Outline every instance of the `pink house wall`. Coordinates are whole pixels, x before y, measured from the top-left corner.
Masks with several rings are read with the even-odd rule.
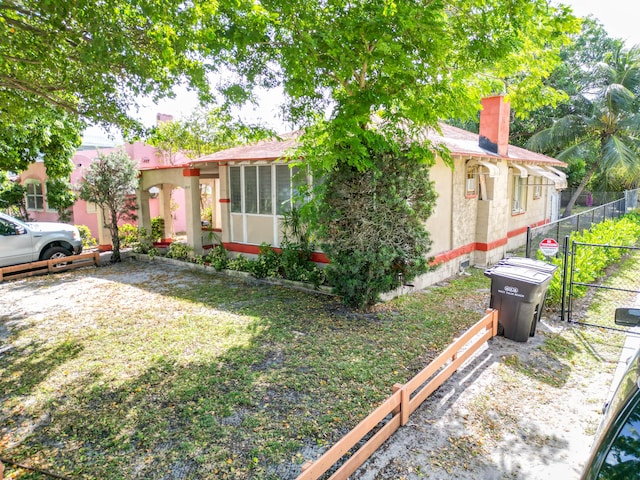
[[[79,150],[74,156],[72,160],[75,167],[71,175],[71,183],[76,186],[81,182],[84,172],[94,160],[98,158],[100,154],[108,154],[120,148],[124,148],[125,152],[141,167],[149,167],[161,165],[162,161],[155,148],[142,142],[126,143],[120,147],[94,149],[90,150]],[[36,221],[59,221],[57,212],[48,210],[46,200],[46,174],[43,162],[37,162],[30,165],[28,169],[20,175],[21,184],[28,180],[37,180],[43,185],[44,197],[44,210],[29,210],[29,216]],[[88,208],[87,202],[78,199],[72,209],[72,223],[79,225],[85,225],[91,230],[92,236],[98,238],[98,219],[95,210]],[[182,232],[186,230],[185,198],[183,190],[177,189],[172,192],[172,203],[178,207],[173,213],[173,220],[174,232]],[[160,208],[159,199],[150,199],[150,210],[152,218],[160,215]]]

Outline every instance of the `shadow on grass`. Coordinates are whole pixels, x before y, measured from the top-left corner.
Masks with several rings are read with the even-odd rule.
[[[41,466],[79,478],[296,478],[303,460],[316,457],[326,446],[336,441],[390,394],[391,384],[405,381],[416,373],[415,358],[434,356],[460,331],[481,317],[463,318],[460,314],[451,323],[398,316],[373,318],[347,311],[333,298],[219,276],[162,267],[132,264],[82,271],[59,277],[65,282],[91,277],[117,284],[112,295],[133,295],[123,307],[113,307],[93,322],[95,331],[73,330],[60,326],[57,334],[69,344],[48,356],[51,369],[32,360],[34,351],[15,351],[0,359],[0,367],[25,360],[23,371],[38,371],[25,393],[7,377],[8,397],[32,394],[57,364],[82,371],[66,384],[63,392],[42,391],[28,413],[34,418],[49,414],[51,421],[36,428],[5,453],[19,460],[39,462]],[[15,435],[21,418],[14,412],[4,412],[0,427],[8,439]],[[163,296],[156,302],[175,301],[171,306],[142,304],[146,293]],[[105,283],[96,283],[103,286],[93,294],[107,304],[113,300]],[[438,324],[448,333],[433,335]],[[85,343],[74,343],[76,335]],[[126,284],[135,289],[127,294]],[[109,357],[109,349],[119,355]],[[30,283],[37,289],[40,281]]]

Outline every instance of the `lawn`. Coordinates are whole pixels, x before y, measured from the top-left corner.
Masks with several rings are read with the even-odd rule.
[[[479,269],[425,292],[399,298],[365,314],[348,310],[331,297],[187,270],[162,264],[125,263],[118,265],[0,284],[0,407],[0,457],[70,478],[137,478],[152,479],[225,478],[296,478],[303,461],[315,458],[341,437],[390,394],[392,384],[406,382],[451,342],[455,336],[480,319],[489,302],[488,281]],[[45,479],[50,477],[8,465],[7,478]]]

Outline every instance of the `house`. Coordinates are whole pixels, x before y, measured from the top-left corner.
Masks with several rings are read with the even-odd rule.
[[[122,148],[140,168],[153,167],[166,164],[156,148],[141,142],[135,142],[117,146],[84,141],[72,159],[74,167],[70,180],[73,186],[79,184],[87,168],[101,154],[105,155]],[[46,171],[43,162],[39,161],[30,165],[28,169],[20,174],[19,181],[26,189],[26,207],[30,219],[36,221],[59,221],[58,212],[48,206],[46,194]],[[164,196],[156,189],[151,189],[149,202],[150,214],[153,218],[160,215],[160,204],[166,203],[166,209],[169,227],[165,229],[165,240],[170,240],[175,233],[184,232],[186,227],[184,204],[184,195],[180,192],[164,192]],[[111,248],[110,232],[104,226],[104,216],[94,204],[78,199],[71,209],[70,223],[87,226],[102,248],[106,250]],[[172,120],[170,116],[158,114],[158,121]],[[177,161],[184,162],[187,158],[180,156]]]
[[[425,224],[433,240],[431,252],[440,268],[416,280],[415,287],[420,288],[452,275],[465,265],[487,266],[503,258],[506,252],[524,244],[527,227],[545,224],[557,218],[559,209],[559,192],[567,186],[565,174],[556,168],[567,166],[561,161],[508,144],[510,112],[509,105],[501,95],[483,99],[479,135],[444,124],[440,124],[440,132],[428,131],[428,138],[435,143],[446,146],[451,153],[454,165],[452,169],[439,157],[429,173],[439,193],[434,213]],[[291,204],[296,172],[286,164],[286,154],[298,144],[294,132],[279,139],[223,150],[177,166],[143,167],[138,195],[139,221],[142,226],[150,226],[149,191],[152,187],[163,189],[181,187],[185,195],[187,240],[197,254],[213,240],[222,242],[228,251],[247,254],[257,254],[261,243],[266,242],[275,247],[280,246],[282,214]],[[212,227],[203,231],[200,224],[201,190],[204,183],[211,193],[213,216]],[[324,263],[329,260],[319,252],[313,260]]]

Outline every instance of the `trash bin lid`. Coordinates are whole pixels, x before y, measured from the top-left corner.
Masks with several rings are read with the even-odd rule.
[[[531,268],[505,264],[498,264],[491,268],[484,271],[485,276],[503,278],[519,281],[536,285],[540,285],[549,280],[552,275],[552,273],[542,271]]]
[[[497,263],[500,264],[518,266],[536,269],[545,272],[549,273],[553,273],[557,270],[558,266],[553,264],[548,263],[538,260],[531,259],[526,257],[507,257],[504,259]]]

